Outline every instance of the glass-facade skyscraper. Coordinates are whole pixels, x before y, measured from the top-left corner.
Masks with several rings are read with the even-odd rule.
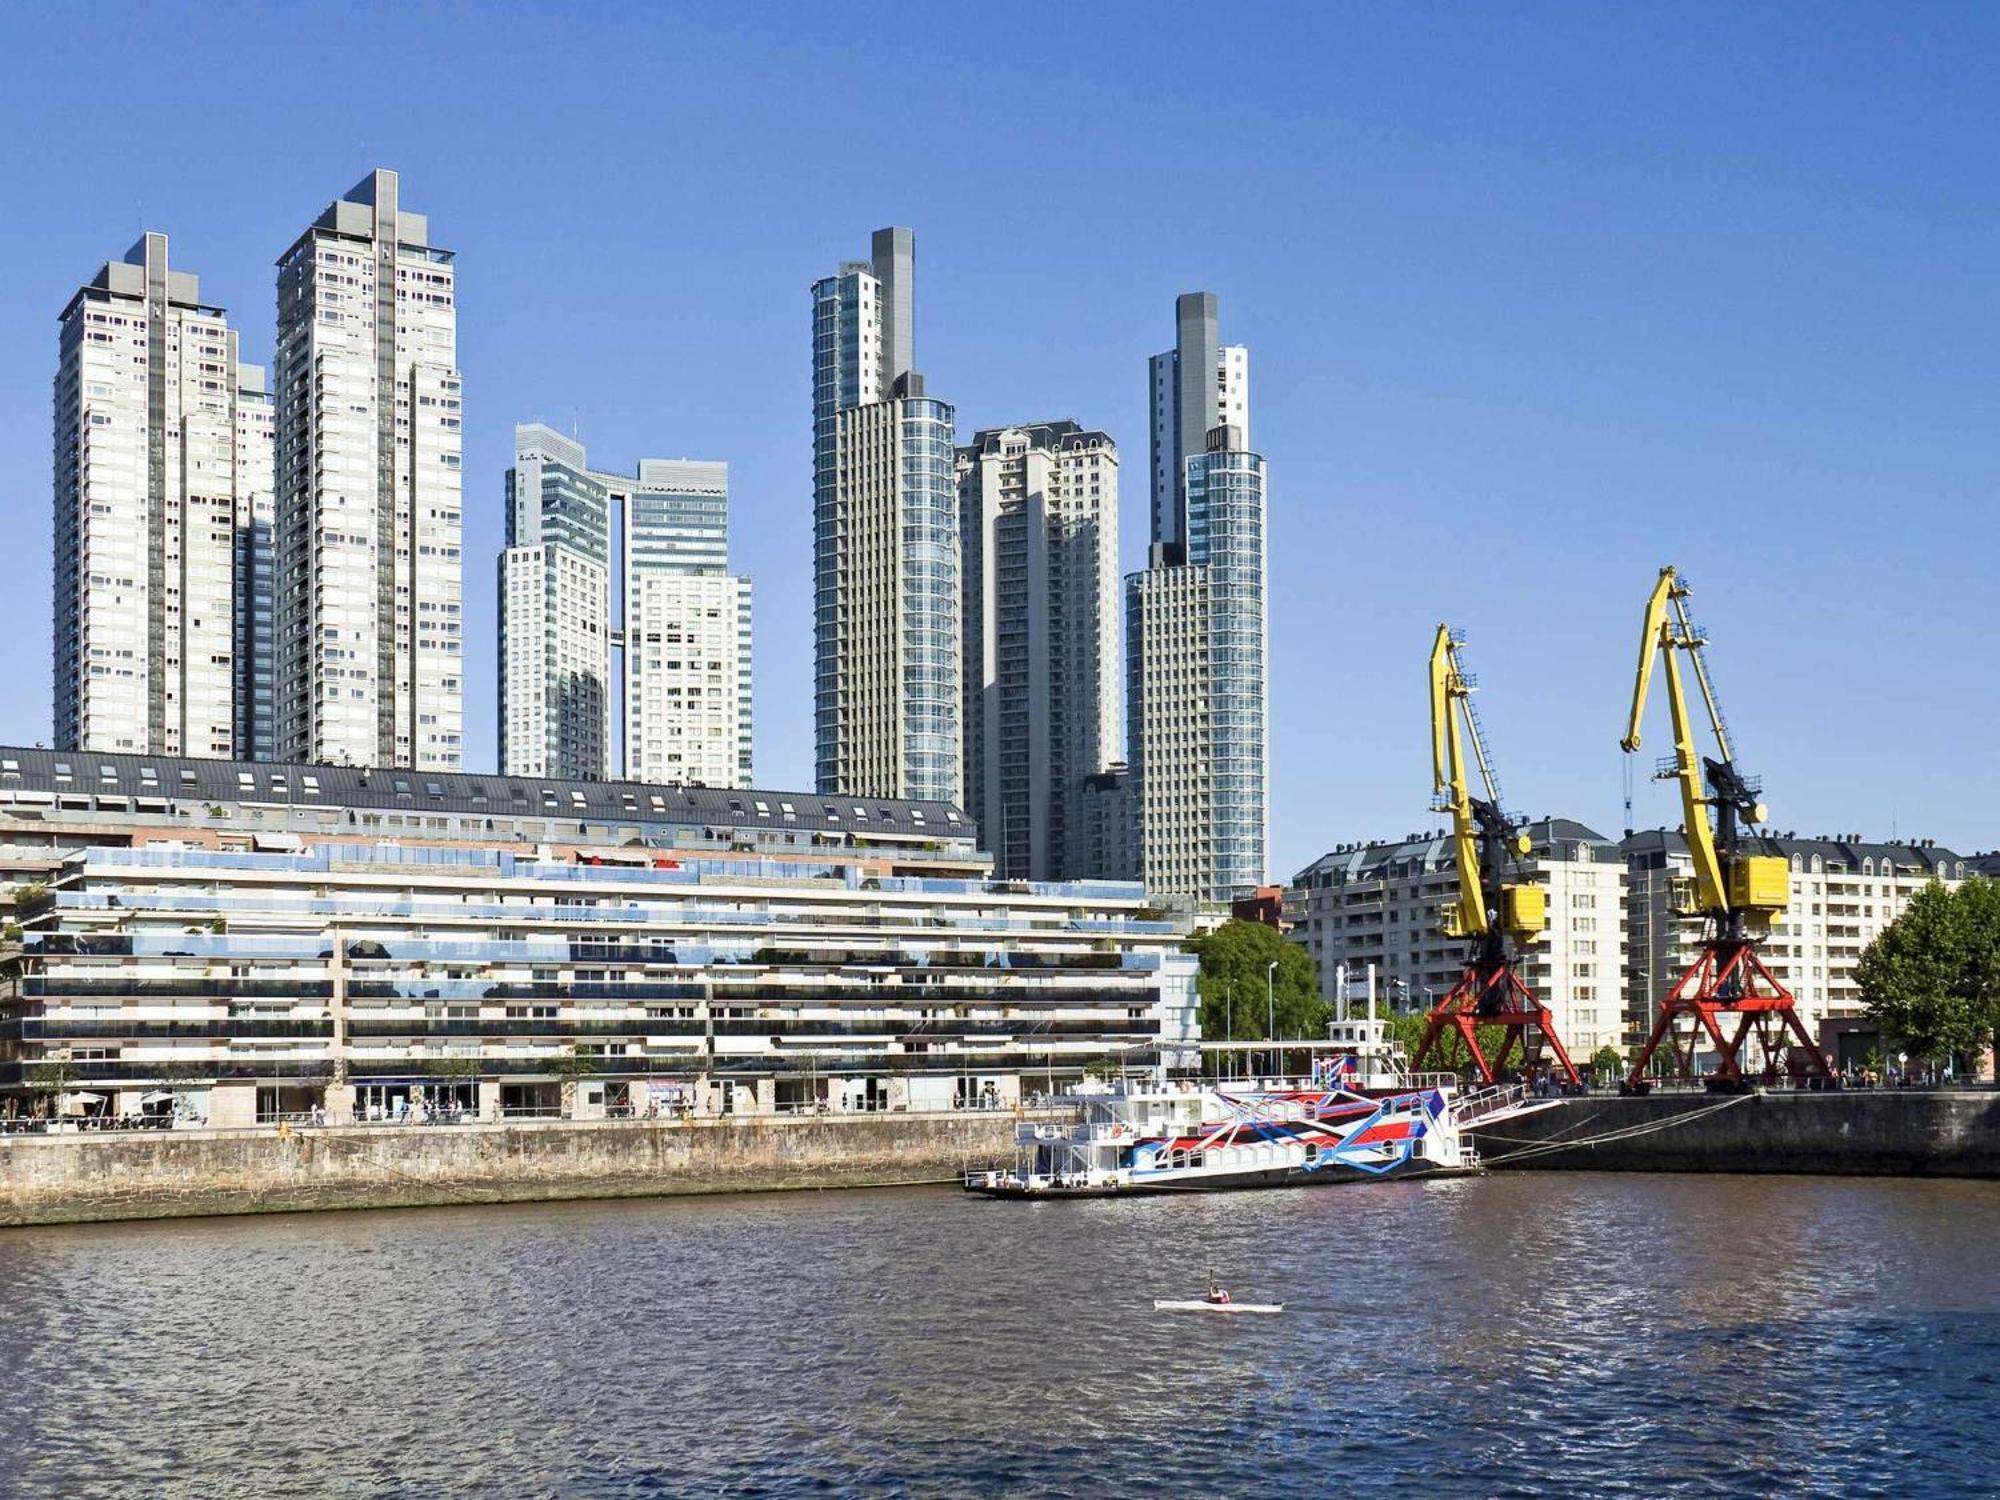
[[[960,566],[952,407],[928,395],[913,365],[913,236],[907,228],[885,228],[874,233],[869,261],[847,263],[812,287],[814,396],[815,727],[816,784],[821,793],[962,801],[960,708]]]
[[[751,583],[727,569],[728,471],[724,462],[642,459],[636,477],[589,469],[582,445],[539,423],[516,428],[516,462],[507,475],[508,528],[499,573],[501,634],[499,723],[502,765],[507,774],[729,786],[749,785],[751,777]]]
[[[1126,577],[1129,760],[1134,787],[1139,873],[1153,894],[1217,903],[1264,881],[1268,842],[1269,718],[1266,463],[1247,443],[1247,359],[1242,348],[1223,348],[1216,339],[1216,301],[1210,293],[1191,293],[1177,304],[1177,347],[1152,361],[1154,448],[1153,538],[1147,568]]]

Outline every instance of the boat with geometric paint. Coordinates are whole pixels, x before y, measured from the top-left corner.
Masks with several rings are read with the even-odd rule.
[[[1405,1177],[1463,1175],[1480,1170],[1468,1128],[1534,1109],[1517,1084],[1466,1093],[1448,1082],[1375,1097],[1322,1078],[1304,1081],[1085,1083],[1062,1098],[1077,1111],[1073,1124],[1023,1122],[1017,1133],[1016,1160],[1010,1168],[968,1173],[963,1186],[970,1192],[998,1198],[1045,1199],[1317,1185]]]

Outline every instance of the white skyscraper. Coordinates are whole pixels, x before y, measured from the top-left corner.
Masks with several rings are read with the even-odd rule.
[[[1123,715],[1118,655],[1117,448],[1106,434],[1063,421],[980,431],[957,455],[963,573],[965,797],[1000,876],[1044,880],[1119,875],[1123,865],[1092,849],[1086,802],[1089,778],[1119,760]]]
[[[822,793],[960,802],[962,790],[960,566],[952,407],[925,395],[923,377],[913,369],[913,235],[905,228],[876,230],[868,262],[850,262],[814,285],[815,671],[816,782]]]
[[[239,682],[269,673],[254,633],[239,630],[240,613],[249,611],[258,554],[255,518],[268,518],[270,455],[259,369],[238,364],[237,337],[220,309],[202,304],[195,275],[169,269],[167,236],[149,232],[118,262],[108,263],[62,312],[54,426],[54,727],[59,747],[224,758],[257,756],[254,727],[239,721]]]
[[[591,470],[582,445],[538,423],[516,428],[516,464],[507,475],[508,544],[500,557],[500,733],[503,770],[512,774],[742,786],[752,778],[750,581],[728,573],[726,463],[642,459],[637,478]]]
[[[378,169],[326,210],[279,261],[276,397],[277,591],[275,614],[278,757],[294,761],[448,769],[462,766],[461,382],[457,368],[453,255],[430,244],[426,218],[401,208],[396,173]]]
[[[726,463],[685,460],[641,460],[637,482],[625,481],[623,541],[625,700],[625,776],[633,780],[749,786],[752,776],[751,581],[729,573],[727,557],[728,472]]]

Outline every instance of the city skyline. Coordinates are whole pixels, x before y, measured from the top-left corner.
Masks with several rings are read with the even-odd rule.
[[[1463,621],[1497,646],[1489,720],[1521,812],[1570,812],[1610,832],[1623,825],[1616,723],[1628,688],[1634,586],[1671,560],[1696,577],[1733,726],[1783,825],[1936,836],[1968,850],[2000,842],[1996,813],[1943,791],[1979,774],[1994,708],[1956,688],[1951,611],[1977,605],[1988,518],[1972,505],[1992,459],[1970,403],[1979,365],[1970,339],[1903,292],[1930,263],[1971,275],[1963,232],[1938,220],[1939,182],[1889,171],[1929,130],[1905,112],[1873,155],[1809,155],[1790,192],[1764,193],[1772,156],[1821,119],[1806,95],[1783,89],[1749,156],[1700,188],[1741,209],[1739,242],[1699,239],[1655,216],[1691,191],[1684,180],[1569,154],[1541,173],[1521,137],[1491,143],[1510,191],[1611,173],[1588,221],[1565,203],[1547,240],[1470,188],[1439,131],[1387,142],[1357,136],[1363,106],[1308,117],[1306,133],[1381,148],[1383,165],[1439,167],[1443,201],[1509,229],[1481,253],[1412,248],[1446,210],[1428,203],[1401,234],[1364,150],[1335,171],[1351,200],[1340,235],[1298,245],[1303,212],[1288,204],[1254,241],[1194,207],[1146,257],[1119,234],[1045,243],[979,215],[971,192],[896,189],[887,167],[798,199],[799,214],[740,239],[678,247],[660,302],[615,334],[582,296],[607,254],[641,244],[632,219],[610,220],[606,250],[521,222],[484,161],[412,137],[367,149],[260,145],[254,175],[171,163],[163,144],[50,196],[64,221],[32,251],[16,242],[0,355],[17,376],[0,431],[45,453],[50,317],[67,294],[142,227],[162,231],[241,331],[245,363],[271,361],[271,260],[318,205],[376,161],[396,167],[478,276],[478,350],[465,326],[467,555],[498,552],[498,484],[512,424],[539,416],[613,454],[688,450],[728,457],[760,596],[760,639],[800,642],[808,552],[798,522],[810,456],[799,436],[798,287],[872,223],[908,222],[926,239],[924,366],[958,408],[960,434],[1005,418],[1077,415],[1141,452],[1145,370],[1165,297],[1214,285],[1259,361],[1257,443],[1283,478],[1273,517],[1274,843],[1269,874],[1284,878],[1342,835],[1425,826],[1417,660],[1438,617]],[[758,681],[761,782],[808,785],[807,675],[781,659]],[[16,592],[8,717],[21,741],[46,735],[46,580],[35,575]],[[491,602],[475,564],[468,609],[467,767],[492,766]],[[1834,258],[1813,230],[1850,191],[1892,201],[1904,232],[1836,233],[1862,249]],[[1670,131],[1661,148],[1678,171],[1746,119],[1742,75],[1724,72],[1724,119]],[[689,378],[670,371],[640,399],[618,376],[621,346],[655,344],[666,329]],[[47,477],[30,464],[10,509],[45,557]],[[1276,38],[1229,44],[1269,66],[1274,101],[1300,98]],[[1754,546],[1712,558],[1718,504],[1739,511]],[[1433,576],[1458,547],[1493,560],[1468,588]],[[1824,44],[1797,56],[1805,76],[1848,79],[1840,53]],[[755,152],[705,167],[675,156],[678,174],[733,170],[759,196]],[[1461,36],[1425,63],[1427,90],[1477,49]],[[1641,783],[1634,822],[1672,822],[1672,803]],[[1560,71],[1562,43],[1525,43],[1535,77]],[[581,321],[594,336],[552,356],[552,323]],[[1398,56],[1412,39],[1387,26],[1369,34],[1374,57]],[[1783,278],[1764,277],[1749,250],[1783,244]],[[1137,566],[1136,505],[1128,505],[1120,568]],[[1049,339],[1086,327],[1050,375]],[[1100,320],[1080,326],[1066,299],[1096,298]],[[1504,117],[1530,130],[1533,110],[1510,96]],[[1675,267],[1708,242],[1708,276]],[[1915,68],[1915,50],[1893,45],[1882,66]],[[1948,517],[1973,534],[1940,547]],[[1522,252],[1550,255],[1543,283]]]

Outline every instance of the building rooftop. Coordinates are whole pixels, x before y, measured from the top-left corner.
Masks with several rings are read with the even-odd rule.
[[[126,801],[130,810],[163,810],[166,803],[253,804],[548,818],[624,825],[780,829],[912,838],[976,845],[976,824],[964,812],[943,802],[832,796],[786,791],[476,774],[444,771],[251,762],[0,746],[0,798],[79,796]]]
[[[1971,868],[1971,860],[1929,839],[1889,842],[1864,839],[1859,833],[1822,835],[1801,838],[1794,830],[1783,834],[1753,835],[1750,840],[1758,852],[1786,857],[1819,855],[1825,862],[1840,862],[1857,869],[1864,860],[1944,874],[1946,866]],[[1657,828],[1628,834],[1619,847],[1626,858],[1651,854],[1686,852],[1686,836],[1678,829]]]
[[[1425,870],[1444,868],[1454,859],[1449,833],[1441,829],[1426,833],[1412,833],[1399,840],[1366,841],[1338,846],[1293,877],[1292,885],[1339,885],[1381,878],[1397,865],[1414,864]],[[1533,856],[1575,858],[1576,845],[1589,845],[1594,849],[1611,847],[1614,842],[1578,820],[1549,816],[1520,825],[1530,838]]]

